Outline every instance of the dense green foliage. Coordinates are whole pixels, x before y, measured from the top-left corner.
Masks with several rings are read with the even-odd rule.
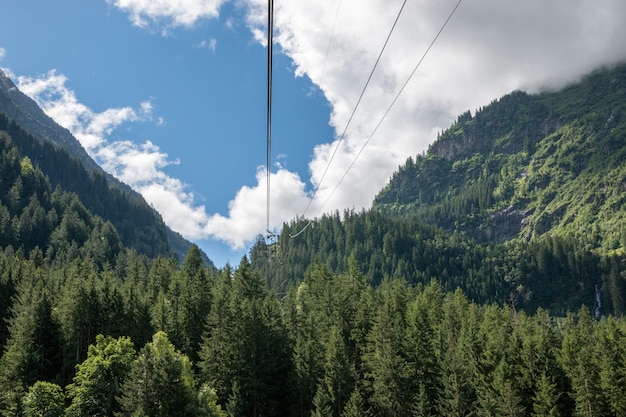
[[[532,96],[519,91],[508,95],[477,111],[473,117],[468,111],[459,117],[454,125],[442,133],[425,154],[408,159],[374,200],[374,209],[393,215],[414,214],[427,223],[437,225],[448,231],[459,231],[480,241],[501,242],[517,237],[529,239],[546,234],[571,238],[590,249],[625,251],[626,242],[626,64],[613,69],[598,71],[566,89]]]
[[[24,130],[12,120],[0,113],[0,144],[2,155],[0,179],[0,187],[3,206],[7,208],[8,212],[2,209],[2,214],[11,216],[10,220],[3,220],[1,225],[9,224],[15,216],[21,217],[28,216],[32,218],[40,215],[40,207],[44,211],[43,215],[50,215],[49,199],[53,197],[53,190],[63,189],[66,195],[70,193],[79,198],[82,209],[102,218],[114,225],[123,244],[151,257],[169,253],[166,229],[160,217],[145,202],[140,196],[110,185],[103,173],[96,171],[88,171],[79,160],[71,157],[64,149],[56,147],[50,141],[40,141]],[[27,250],[36,245],[47,247],[44,236],[32,236],[26,235],[28,227],[24,226],[14,238],[25,244]],[[56,217],[63,217],[63,208],[55,207]],[[32,224],[31,229],[38,230],[43,234],[45,229]],[[15,241],[4,241],[3,246],[10,244],[16,246]],[[74,236],[62,240],[72,241]],[[77,241],[79,246],[83,242]]]
[[[589,250],[573,238],[546,235],[529,242],[518,240],[503,244],[480,244],[458,233],[450,234],[434,226],[425,224],[413,216],[390,218],[377,211],[369,211],[360,213],[346,212],[341,216],[337,214],[313,221],[301,236],[290,238],[309,223],[297,220],[285,226],[276,243],[267,243],[261,238],[251,250],[251,261],[268,279],[268,285],[279,293],[300,280],[308,266],[317,260],[336,273],[347,271],[350,258],[356,260],[369,283],[376,286],[386,277],[399,277],[414,285],[437,279],[447,293],[461,287],[471,300],[481,303],[495,302],[499,304],[506,303],[531,313],[541,306],[554,314],[564,314],[569,310],[577,310],[582,305],[594,307],[597,287],[601,293],[602,313],[624,313],[626,288],[626,265],[619,253],[601,254]]]
[[[72,401],[67,411],[68,416],[109,416],[122,411],[117,399],[123,395],[121,387],[130,371],[135,355],[135,351],[132,341],[125,336],[115,340],[110,336],[105,337],[101,334],[96,337],[96,343],[89,346],[87,358],[80,364],[76,366],[76,374],[72,383],[66,387],[68,396]]]
[[[620,416],[626,413],[625,235],[621,222],[626,209],[618,181],[626,182],[622,112],[625,103],[606,92],[606,80],[621,98],[624,69],[601,73],[560,93],[533,96],[515,92],[474,115],[466,114],[432,146],[428,154],[409,161],[379,196],[375,210],[290,222],[272,244],[260,239],[236,268],[215,269],[193,245],[180,263],[167,249],[167,239],[153,213],[95,172],[89,173],[56,146],[36,140],[9,119],[0,114],[0,416],[339,416]],[[114,202],[129,211],[124,220],[109,209]],[[603,135],[596,130],[611,107]],[[517,215],[525,219],[521,227],[512,226]]]
[[[409,158],[375,199],[372,210],[361,213],[347,212],[322,217],[311,222],[301,219],[287,223],[274,243],[260,239],[251,252],[252,263],[270,278],[269,286],[282,293],[286,285],[299,281],[307,267],[317,258],[333,272],[346,272],[348,259],[356,259],[370,282],[375,285],[386,276],[402,277],[412,284],[427,283],[435,277],[447,292],[459,287],[475,302],[510,303],[531,313],[541,306],[554,314],[563,314],[584,304],[591,308],[595,302],[596,287],[600,290],[604,312],[624,313],[626,236],[626,64],[609,70],[602,70],[561,91],[530,95],[518,91],[505,96],[473,114],[466,112],[432,144],[427,153]]]
[[[626,320],[612,316],[595,321],[586,307],[557,319],[541,308],[531,316],[505,305],[472,303],[461,291],[447,292],[436,282],[410,287],[404,280],[387,278],[374,288],[351,259],[346,273],[334,274],[318,261],[305,273],[301,282],[279,299],[265,289],[262,278],[245,257],[234,271],[229,268],[219,272],[195,263],[194,249],[181,266],[162,257],[149,263],[146,258],[121,252],[113,269],[99,270],[93,262],[77,260],[66,267],[47,266],[37,249],[26,259],[19,254],[3,253],[0,258],[15,287],[9,323],[9,335],[0,364],[0,411],[4,415],[34,415],[50,409],[50,415],[243,416],[372,416],[561,415],[602,416],[621,415],[626,409]],[[205,299],[194,301],[182,289],[203,284],[209,289]],[[184,325],[192,317],[203,317],[199,331]],[[168,327],[175,339],[163,332]]]

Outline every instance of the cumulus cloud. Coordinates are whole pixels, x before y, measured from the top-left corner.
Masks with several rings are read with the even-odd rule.
[[[205,230],[209,235],[226,242],[234,249],[241,249],[259,234],[265,233],[267,227],[266,212],[267,195],[266,190],[267,170],[261,167],[257,172],[256,178],[257,184],[253,187],[244,186],[237,193],[235,197],[229,204],[229,213],[227,217],[220,214],[214,214],[208,220]],[[278,171],[270,174],[270,181],[272,191],[270,201],[271,208],[270,228],[280,225],[285,219],[293,218],[298,213],[302,211],[308,202],[308,196],[305,190],[305,185],[297,174],[279,167]]]
[[[205,227],[208,219],[203,206],[194,206],[194,196],[183,182],[166,174],[163,169],[169,165],[180,163],[176,160],[172,161],[159,147],[149,141],[139,144],[126,140],[122,141],[111,141],[107,139],[113,131],[124,123],[153,121],[153,106],[150,101],[144,101],[136,108],[127,107],[113,108],[100,112],[95,112],[77,99],[75,92],[66,86],[67,78],[53,70],[40,77],[17,77],[19,89],[34,99],[45,112],[61,125],[71,131],[91,156],[107,171],[136,190],[161,213],[165,221],[171,228],[192,239],[206,238]],[[160,126],[166,122],[160,117],[153,122]]]
[[[18,76],[18,88],[24,93],[34,99],[47,114],[62,126],[70,130],[92,157],[97,157],[102,147],[106,142],[106,137],[121,124],[126,122],[146,120],[150,116],[151,104],[147,102],[141,104],[139,110],[128,107],[112,108],[99,113],[94,112],[84,104],[79,102],[74,92],[66,87],[67,78],[61,74],[57,74],[55,70],[52,70],[40,77]]]
[[[283,221],[303,213],[312,190],[319,188],[306,216],[314,217],[328,211],[367,207],[395,170],[410,156],[424,152],[439,132],[449,126],[460,113],[476,109],[513,90],[520,89],[532,92],[563,87],[598,67],[626,60],[626,4],[621,0],[566,0],[553,1],[475,0],[463,2],[389,113],[384,115],[458,0],[421,0],[408,2],[360,105],[340,143],[340,138],[402,2],[345,0],[338,1],[300,0],[275,3],[274,19],[276,48],[292,58],[296,76],[308,76],[331,104],[330,124],[335,128],[336,140],[313,147],[308,173],[296,173],[279,166],[271,171],[272,195],[270,228],[278,228]],[[74,93],[64,90],[65,78],[51,71],[43,88],[35,78],[26,83],[50,116],[75,133],[81,142],[104,162],[103,166],[140,191],[163,216],[167,224],[191,239],[213,237],[229,243],[234,249],[243,247],[266,229],[265,209],[267,169],[258,169],[254,186],[242,186],[235,195],[226,214],[210,214],[197,203],[186,185],[162,172],[171,161],[154,144],[110,143],[105,138],[123,122],[147,120],[151,112],[150,101],[138,108],[121,107],[96,114],[77,101]],[[191,26],[203,19],[217,18],[223,0],[106,0],[129,15],[134,26],[166,30]],[[254,39],[265,44],[266,0],[243,0],[241,4]],[[212,47],[209,40],[202,47]]]
[[[6,54],[6,50],[4,48],[0,47],[0,61],[1,61],[5,58]]]
[[[531,92],[562,87],[601,65],[610,65],[626,59],[626,4],[618,0],[602,0],[591,3],[585,0],[547,2],[539,0],[524,1],[478,0],[463,2],[387,116],[385,113],[457,2],[453,0],[424,0],[407,3],[361,103],[341,143],[336,142],[316,145],[310,165],[310,187],[319,187],[310,215],[318,215],[317,208],[326,211],[350,207],[369,207],[373,198],[400,164],[408,157],[424,151],[442,129],[448,127],[459,114],[467,110],[474,110],[515,89],[522,89]],[[331,122],[340,138],[402,2],[391,4],[386,0],[371,0],[366,5],[357,0],[322,2],[315,0],[302,0],[295,2],[282,2],[275,6],[276,41],[294,62],[296,76],[306,75],[320,88],[332,106]],[[257,40],[264,43],[266,5],[264,0],[249,0],[248,21]],[[336,149],[332,164],[327,165]]]
[[[167,33],[170,29],[178,27],[191,27],[196,24],[199,20],[206,19],[215,18],[219,16],[219,7],[227,0],[107,0],[108,3],[116,7],[129,14],[129,17],[133,25],[143,28],[155,28]]]
[[[205,239],[210,237],[224,241],[235,249],[240,249],[266,229],[267,179],[267,169],[259,168],[256,177],[257,182],[254,186],[241,188],[230,203],[228,217],[217,214],[209,215],[204,206],[197,204],[194,194],[189,191],[188,185],[164,172],[164,168],[171,164],[179,164],[179,160],[173,160],[156,145],[149,141],[139,145],[129,140],[112,141],[108,139],[112,132],[124,123],[153,121],[153,106],[150,101],[143,101],[137,108],[125,107],[108,109],[98,113],[79,101],[74,91],[67,87],[67,77],[52,70],[40,77],[17,76],[19,89],[34,99],[43,110],[58,123],[70,130],[92,157],[101,165],[103,169],[130,186],[142,195],[162,216],[167,225],[190,240]],[[298,175],[277,166],[277,172],[272,172],[270,180],[274,191],[271,196],[272,214],[270,229],[303,211],[308,201],[305,186]],[[154,122],[159,126],[163,124],[163,119],[159,117]]]

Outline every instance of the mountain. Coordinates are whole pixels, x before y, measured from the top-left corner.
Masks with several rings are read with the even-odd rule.
[[[578,83],[560,91],[532,95],[516,91],[471,114],[466,112],[432,144],[426,153],[409,159],[393,176],[388,184],[375,198],[372,208],[392,216],[415,215],[422,220],[437,225],[450,232],[456,231],[482,242],[501,242],[517,238],[529,240],[545,234],[571,236],[595,249],[622,250],[626,244],[626,85],[626,65],[597,71]]]
[[[427,284],[435,278],[447,292],[460,288],[476,303],[507,303],[533,313],[539,306],[555,314],[564,314],[583,305],[593,308],[599,297],[603,311],[625,312],[626,269],[626,65],[597,71],[563,90],[531,95],[521,91],[513,92],[472,113],[466,112],[430,146],[427,152],[407,159],[376,197],[371,210],[328,215],[316,220],[297,219],[286,225],[275,242],[259,241],[251,251],[251,262],[264,273],[270,286],[280,293],[292,283],[298,283],[316,259],[335,273],[344,273],[354,260],[370,283],[377,285],[389,277],[398,277],[413,285]]]
[[[7,115],[0,112],[0,416],[60,415],[324,416],[625,415],[626,367],[626,258],[622,243],[611,242],[601,207],[620,219],[622,190],[605,191],[624,164],[622,131],[621,102],[610,99],[620,80],[603,92],[616,109],[599,129],[592,124],[585,132],[600,132],[568,165],[566,157],[580,136],[560,130],[582,120],[595,121],[594,111],[606,116],[605,105],[580,105],[580,115],[567,119],[558,109],[572,110],[582,93],[574,91],[565,96],[542,95],[537,107],[536,97],[514,92],[473,115],[466,113],[423,155],[410,159],[400,171],[418,173],[418,179],[398,173],[384,192],[395,197],[393,206],[327,215],[313,221],[294,219],[272,243],[261,239],[235,269],[217,270],[203,262],[199,248],[193,244],[182,261],[160,255],[168,251],[166,227],[144,201],[49,140],[40,140]],[[520,216],[528,223],[548,191],[563,199],[570,187],[584,197],[578,177],[597,180],[586,187],[599,189],[597,208],[584,201],[579,205],[596,214],[592,235],[584,236],[557,222],[547,231],[534,227],[524,236],[525,224],[503,234],[486,233],[496,220],[482,212],[498,213],[500,201],[519,193],[512,210],[529,210]],[[467,196],[471,212],[452,207],[455,194]],[[496,137],[510,132],[525,141],[491,140],[490,128]],[[544,172],[544,182],[517,186],[535,176],[535,170]],[[457,164],[454,176],[445,170],[444,163]],[[512,183],[495,192],[507,174]],[[484,128],[471,130],[479,114]],[[509,156],[525,151],[530,161]],[[565,200],[564,212],[579,201]],[[490,222],[474,231],[468,224]],[[397,188],[397,181],[416,195]],[[500,163],[480,164],[491,158]],[[442,165],[425,163],[432,158]]]
[[[15,121],[34,136],[42,140],[45,139],[49,140],[56,145],[66,149],[70,154],[79,158],[88,170],[98,170],[99,168],[95,161],[91,158],[73,135],[66,129],[60,126],[52,119],[41,110],[34,100],[22,93],[6,75],[1,69],[0,72],[0,108],[7,116]]]
[[[0,115],[2,122],[0,128],[8,132],[22,157],[28,157],[48,178],[53,188],[58,186],[67,191],[76,193],[79,199],[91,213],[110,221],[118,231],[124,245],[150,257],[173,254],[182,260],[192,244],[166,226],[161,217],[142,197],[128,186],[108,174],[91,158],[73,135],[66,129],[60,126],[44,113],[34,101],[21,92],[7,76],[0,70]],[[203,253],[205,263],[213,265],[209,258]]]

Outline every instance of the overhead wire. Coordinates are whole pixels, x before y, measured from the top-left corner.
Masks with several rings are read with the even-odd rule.
[[[357,154],[326,200],[320,208],[321,211],[328,202],[339,186],[343,181],[360,156],[391,110],[421,64],[443,30],[451,18],[462,1],[463,0],[459,0],[446,20],[430,44],[397,94],[370,135]]]
[[[271,175],[270,169],[271,159],[271,132],[272,110],[272,80],[273,58],[273,0],[268,0],[268,36],[267,75],[267,163],[266,167],[267,181],[267,191],[266,222],[266,232],[271,235],[273,234],[270,230],[270,217]]]
[[[341,7],[342,2],[343,1],[339,0],[337,6],[333,23],[330,36],[325,55],[324,63],[322,69],[322,73],[320,83],[324,80],[325,72],[328,59],[331,47],[334,39],[334,35],[339,14]]]
[[[307,205],[302,215],[304,217],[311,205],[324,179],[335,156],[344,138],[352,120],[357,110],[378,65],[391,36],[408,0],[404,0],[384,43],[380,51],[372,69],[362,90],[350,116],[335,147],[333,152],[321,177],[311,196]]]
[[[375,133],[376,133],[406,87],[426,57],[460,5],[463,0],[458,0],[458,1],[425,51],[416,65],[388,107],[372,132],[338,182],[322,205],[320,206],[319,211],[321,212],[336,191],[356,162],[365,148],[370,142]],[[305,231],[312,222],[310,220],[299,232],[294,235],[288,235],[292,238],[295,238]],[[308,208],[311,203],[313,198],[311,198]],[[328,171],[328,165],[326,169]]]
[[[339,0],[337,6],[331,32],[326,50],[322,72],[318,85],[322,85],[325,75],[327,63],[331,48],[334,39],[334,35],[339,14],[341,7],[341,0]],[[314,195],[309,199],[309,203],[303,213],[303,217],[308,210],[312,201],[313,201]],[[310,126],[312,122],[312,112],[311,112],[307,129],[307,131],[310,131]],[[308,226],[310,222],[295,236],[290,235],[291,239],[296,236],[303,232]],[[316,193],[317,189],[313,192]],[[318,187],[319,189],[319,182]]]
[[[392,26],[380,51],[372,69],[362,90],[350,116],[344,128],[322,175],[312,194],[306,207],[302,215],[304,217],[309,209],[320,187],[338,150],[344,138],[352,120],[357,110],[364,95],[383,54],[405,6],[408,0],[404,0],[397,14]],[[299,232],[294,235],[290,234],[290,238],[294,238],[298,236],[307,229],[311,222],[310,220]],[[330,50],[330,42],[328,48]]]

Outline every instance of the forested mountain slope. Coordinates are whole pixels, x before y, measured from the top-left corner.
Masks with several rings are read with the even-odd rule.
[[[532,95],[517,91],[504,97],[477,111],[474,117],[468,112],[460,116],[455,124],[441,134],[425,154],[408,159],[374,200],[373,208],[394,216],[413,214],[423,221],[440,226],[446,230],[461,232],[482,242],[500,242],[519,237],[529,240],[547,233],[553,236],[573,237],[581,244],[593,249],[600,248],[604,251],[623,250],[626,237],[626,64],[616,68],[599,71],[561,91]]]
[[[72,155],[80,159],[88,170],[100,169],[95,162],[82,147],[76,138],[66,129],[61,127],[41,110],[36,102],[21,92],[5,74],[1,69],[0,71],[0,108],[9,118],[13,119],[26,130],[39,139],[48,139],[53,143],[65,149]]]
[[[151,257],[172,252],[182,259],[192,244],[165,225],[161,217],[142,197],[127,186],[103,171],[91,158],[68,130],[61,127],[44,113],[33,100],[21,93],[4,73],[0,70],[0,131],[7,132],[21,157],[29,157],[34,166],[40,169],[48,178],[53,189],[58,186],[65,191],[75,193],[88,210],[113,224],[119,233],[123,244]],[[203,254],[206,263],[212,262]]]
[[[133,205],[99,173],[86,171],[82,163],[49,141],[39,141],[6,116],[0,117],[0,416],[263,416],[274,417],[473,416],[623,416],[626,412],[626,320],[623,316],[626,270],[623,251],[565,234],[536,233],[531,239],[514,239],[505,243],[478,243],[463,232],[448,232],[413,215],[388,216],[380,210],[327,216],[309,223],[301,218],[289,223],[274,244],[261,239],[235,269],[227,265],[221,272],[203,262],[200,250],[192,245],[182,262],[159,253],[153,258],[123,245],[127,239],[137,248],[163,236],[143,204]],[[129,222],[103,217],[110,199],[130,210]],[[68,176],[74,180],[73,190],[63,188]]]
[[[362,213],[346,212],[316,219],[298,238],[290,238],[308,225],[305,218],[286,224],[275,244],[260,240],[251,252],[253,264],[263,271],[272,287],[279,291],[300,280],[308,266],[317,259],[333,271],[346,271],[349,259],[354,259],[371,283],[377,284],[387,276],[398,277],[416,285],[436,278],[447,292],[460,286],[473,301],[508,303],[531,312],[540,306],[558,314],[585,305],[592,309],[599,294],[604,312],[623,312],[626,277],[624,257],[626,240],[626,66],[602,70],[561,91],[532,95],[517,91],[493,102],[472,115],[467,111],[434,142],[425,154],[409,158],[375,199],[372,210]]]
[[[67,193],[72,193],[77,201],[93,214],[111,222],[120,234],[121,243],[151,257],[169,253],[166,228],[160,217],[140,196],[112,185],[107,181],[103,172],[95,170],[87,171],[81,161],[72,157],[66,150],[47,141],[40,141],[0,112],[0,134],[3,140],[2,183],[2,198],[14,198],[23,200],[25,206],[35,191],[29,188],[23,172],[19,171],[20,164],[27,160],[31,170],[37,174],[37,180],[43,188],[35,198],[41,202],[42,195],[52,193],[55,189]],[[26,251],[38,246],[45,250],[49,243],[44,240],[37,240],[32,247],[22,232],[18,232],[16,242],[9,242],[16,249],[23,244]],[[14,202],[9,202],[6,206],[14,208],[20,206]],[[19,211],[11,212],[11,218],[22,215]],[[14,169],[18,169],[16,177],[12,177]],[[57,211],[57,216],[63,214]]]

